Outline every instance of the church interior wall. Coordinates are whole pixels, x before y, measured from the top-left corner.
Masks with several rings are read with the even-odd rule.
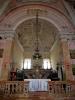
[[[18,68],[20,69],[23,65],[23,51],[19,44],[21,43],[19,41],[18,43],[15,39],[13,46],[12,57],[12,63],[14,63],[15,67],[15,71],[17,67]]]
[[[50,56],[51,59],[51,63],[53,68],[56,69],[57,64],[61,62],[61,53],[62,55],[61,51],[62,52],[59,40],[56,40],[51,50],[51,54],[50,52],[51,56],[50,54],[51,58]]]

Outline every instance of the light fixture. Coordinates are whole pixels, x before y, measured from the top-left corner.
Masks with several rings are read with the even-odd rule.
[[[33,59],[38,60],[38,59],[42,59],[42,56],[39,52],[39,45],[38,32],[38,28],[39,24],[38,19],[38,11],[37,9],[36,16],[36,25],[35,23],[36,27],[36,32],[35,30],[36,35],[36,39],[35,43],[36,41],[36,46],[35,51],[33,55]]]

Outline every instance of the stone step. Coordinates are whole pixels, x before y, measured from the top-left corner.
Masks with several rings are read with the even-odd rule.
[[[63,96],[64,97],[60,96],[61,97],[51,94],[50,94],[47,92],[30,92],[26,95],[22,94],[14,96],[15,95],[12,95],[8,97],[9,96],[4,97],[0,97],[0,100],[75,100],[75,97],[69,97],[65,96],[67,97]]]
[[[29,94],[29,98],[31,98],[31,100],[54,100],[51,96],[50,97],[48,92],[32,92],[30,93]]]

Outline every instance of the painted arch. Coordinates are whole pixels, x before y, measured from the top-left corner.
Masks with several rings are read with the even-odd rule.
[[[15,30],[18,26],[19,25],[24,21],[30,19],[34,18],[35,16],[35,10],[37,9],[42,12],[40,13],[39,18],[46,20],[50,22],[55,26],[56,26],[60,33],[61,32],[69,32],[69,33],[74,31],[74,29],[72,25],[72,23],[70,23],[70,22],[66,16],[62,13],[56,9],[52,7],[48,6],[40,5],[36,4],[38,5],[29,5],[18,7],[9,12],[1,21],[0,26],[0,30]]]

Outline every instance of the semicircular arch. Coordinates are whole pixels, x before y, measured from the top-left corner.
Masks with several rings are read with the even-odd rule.
[[[41,5],[35,5],[37,6],[33,5],[31,5],[27,6],[19,7],[13,10],[9,13],[8,14],[1,22],[0,30],[14,30],[19,26],[17,25],[21,25],[19,24],[26,20],[33,18],[35,18],[35,13],[38,8],[39,12],[39,18],[45,19],[45,20],[49,21],[56,26],[58,30],[63,32],[63,31],[67,30],[65,31],[73,31],[73,29],[72,25],[68,19],[67,19],[65,15],[60,12],[56,9],[52,7],[48,7]]]

